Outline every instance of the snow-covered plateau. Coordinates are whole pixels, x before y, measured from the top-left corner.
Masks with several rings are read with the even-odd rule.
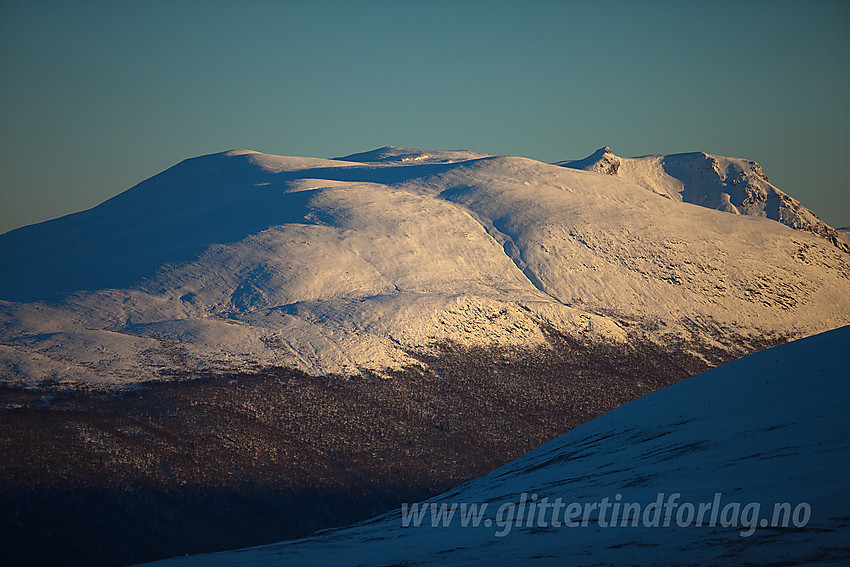
[[[233,552],[183,557],[154,564],[162,567],[291,565],[308,566],[447,565],[572,565],[576,566],[663,565],[838,565],[850,560],[850,498],[845,469],[850,460],[850,415],[846,410],[850,397],[848,382],[850,326],[747,356],[626,404],[555,439],[495,471],[426,502],[417,503],[351,527],[323,532],[308,538]]]
[[[0,556],[8,564],[110,566],[267,544],[365,520],[409,502],[420,502],[491,472],[579,425],[659,389],[663,391],[551,444],[451,496],[505,502],[523,491],[584,501],[617,494],[640,502],[658,492],[680,491],[683,498],[806,498],[812,509],[812,529],[776,532],[777,545],[813,537],[806,560],[818,559],[832,525],[846,524],[846,512],[836,511],[825,467],[839,463],[830,451],[847,424],[828,413],[845,398],[826,351],[846,330],[805,343],[793,341],[850,324],[850,253],[836,231],[771,184],[754,162],[699,154],[621,158],[604,149],[583,160],[551,164],[518,157],[388,147],[335,159],[287,157],[237,150],[188,159],[87,211],[0,234],[0,511]],[[434,557],[469,560],[494,541],[518,562],[532,545],[557,556],[561,539],[590,554],[605,545],[608,564],[639,556],[637,549],[669,550],[660,539],[707,546],[700,559],[739,553],[757,563],[773,531],[761,530],[744,539],[721,530],[545,530],[525,540],[523,527],[500,539],[489,530],[417,530],[411,540],[384,521],[398,561],[418,561],[406,541]],[[791,340],[782,353],[800,353],[798,382],[771,382],[772,362],[749,378],[721,369],[674,389],[662,389],[726,362]],[[359,528],[282,549],[310,561],[335,548],[359,558]],[[221,557],[267,558],[270,550]],[[384,548],[363,546],[368,562]]]
[[[750,341],[779,341],[809,335],[850,323],[850,255],[834,229],[770,184],[754,162],[699,154],[620,158],[603,149],[586,159],[555,166],[524,158],[489,156],[463,151],[423,151],[389,147],[336,159],[281,157],[241,149],[186,160],[89,210],[0,235],[0,380],[6,384],[34,386],[114,386],[193,375],[201,371],[250,371],[272,366],[297,368],[314,375],[358,373],[421,365],[413,353],[428,353],[434,344],[529,348],[546,347],[545,327],[583,340],[619,344],[643,341],[665,350],[675,347],[695,359],[716,365],[719,353],[744,354]]]

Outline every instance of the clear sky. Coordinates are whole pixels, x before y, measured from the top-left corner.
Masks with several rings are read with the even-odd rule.
[[[833,226],[850,226],[850,192],[847,162],[850,139],[850,2],[589,1],[268,1],[0,1],[0,232],[91,207],[187,157],[237,148],[287,155],[334,157],[387,145],[519,155],[546,161],[580,158],[607,144],[620,156],[700,151],[757,160],[777,187],[795,196]]]

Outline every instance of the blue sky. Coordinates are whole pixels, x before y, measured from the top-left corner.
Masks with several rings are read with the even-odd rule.
[[[850,189],[845,165],[850,143],[850,2],[556,2],[552,1],[302,2],[241,1],[49,2],[0,2],[0,199],[0,232],[91,207],[185,158],[235,148],[248,148],[270,153],[332,157],[388,145],[520,155],[546,161],[584,157],[605,144],[622,156],[698,151],[758,160],[774,184],[801,200],[832,226],[850,226]]]

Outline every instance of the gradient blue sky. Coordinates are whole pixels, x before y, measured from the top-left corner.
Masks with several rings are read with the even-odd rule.
[[[0,151],[0,232],[91,207],[185,158],[239,147],[280,154],[332,157],[388,145],[520,155],[546,161],[584,157],[605,144],[622,156],[697,151],[755,159],[777,186],[801,200],[833,226],[850,226],[847,162],[850,139],[850,2],[685,2],[425,1],[415,2],[239,1],[43,2],[0,2]]]

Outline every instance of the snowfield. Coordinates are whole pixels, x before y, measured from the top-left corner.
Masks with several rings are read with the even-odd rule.
[[[831,232],[812,230],[814,215],[770,185],[752,162],[695,154],[619,160],[618,175],[576,170],[523,158],[387,147],[332,160],[268,155],[244,149],[188,159],[89,210],[0,235],[0,380],[9,384],[114,386],[189,375],[202,371],[249,371],[270,366],[290,366],[317,375],[332,373],[347,375],[422,364],[410,355],[449,341],[461,345],[545,347],[544,327],[587,341],[624,344],[640,339],[712,363],[714,352],[731,352],[752,340],[800,338],[850,323],[850,254],[829,240]],[[706,186],[704,170],[721,167],[730,190],[718,205]],[[759,198],[744,205],[739,197],[754,194]]]
[[[608,174],[628,180],[654,193],[673,199],[731,213],[769,218],[796,229],[808,231],[822,236],[844,251],[850,252],[850,247],[839,231],[826,224],[797,200],[772,185],[758,163],[738,158],[731,158],[698,152],[667,155],[652,155],[633,158],[622,158],[613,154],[610,148],[604,147],[584,159],[557,162],[564,167]]]
[[[414,514],[410,506],[348,528],[323,532],[309,538],[232,552],[183,557],[150,565],[211,566],[300,565],[307,566],[424,565],[583,565],[833,565],[850,559],[850,495],[844,474],[850,460],[848,375],[850,326],[753,354],[653,393],[618,408],[559,437],[495,471],[417,506],[428,511]],[[478,505],[477,528],[460,510]],[[638,504],[640,520],[633,527],[635,512],[625,513],[625,503]]]
[[[846,354],[850,308],[850,253],[810,211],[771,185],[754,162],[701,154],[619,158],[604,149],[583,161],[557,165],[516,157],[388,147],[334,159],[278,156],[240,149],[186,160],[89,210],[0,235],[0,448],[0,508],[14,511],[0,518],[2,556],[21,564],[121,565],[301,538],[373,517],[408,501],[404,511],[293,543],[185,560],[190,563],[399,564],[563,562],[565,556],[580,564],[666,564],[683,549],[682,564],[813,563],[847,559],[847,493],[841,474],[847,461]],[[720,515],[720,526],[604,527],[611,505],[637,504],[650,513],[657,497],[669,521],[707,505]],[[587,526],[563,527],[550,517],[516,526],[504,514],[553,514],[557,499],[571,511],[578,505]],[[430,527],[430,511],[450,513],[453,504],[478,507],[479,527]],[[630,401],[745,355],[792,340],[780,349],[763,352],[625,405]],[[760,525],[775,504],[788,502],[783,526]],[[421,501],[468,482],[423,506]]]

